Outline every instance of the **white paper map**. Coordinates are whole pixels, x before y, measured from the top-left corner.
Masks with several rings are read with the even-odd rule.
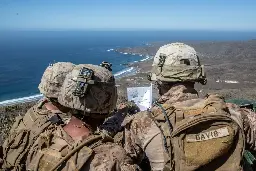
[[[148,87],[131,87],[127,88],[128,101],[134,101],[136,105],[137,104],[141,111],[147,110],[147,109],[151,107],[152,103],[152,86]]]

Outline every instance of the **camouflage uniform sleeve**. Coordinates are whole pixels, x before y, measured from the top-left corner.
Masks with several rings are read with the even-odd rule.
[[[241,108],[237,105],[233,104],[227,104],[231,113],[231,115],[235,115],[238,120],[240,120],[244,130],[246,141],[246,146],[250,149],[248,150],[256,151],[256,113],[251,110],[243,108]]]
[[[107,144],[101,145],[95,148],[94,149],[95,154],[93,158],[90,163],[90,165],[86,166],[87,167],[82,170],[86,171],[100,171],[104,170],[109,171],[135,171],[138,169],[136,164],[134,164],[131,158],[126,155],[125,151],[121,146],[114,144],[110,143],[112,144]]]
[[[132,102],[128,102],[127,100],[127,102],[119,104],[117,107],[117,110],[112,116],[108,117],[100,127],[101,130],[108,134],[108,135],[113,137],[115,134],[122,130],[123,127],[121,125],[127,115],[131,115],[138,112],[136,111],[140,111],[139,110],[138,106],[134,103]]]
[[[246,137],[246,143],[248,148],[253,151],[256,151],[256,113],[248,109],[242,109],[242,113],[244,128],[245,133]]]
[[[148,158],[150,163],[151,169],[152,170],[156,171],[157,170],[163,170],[164,164],[164,149],[163,149],[161,133],[159,129],[153,121],[147,114],[147,112],[140,112],[135,115],[130,124],[130,127],[126,129],[125,135],[126,134],[125,140],[126,138],[125,144],[126,142],[126,150],[131,156],[136,157],[137,161],[141,161],[143,159],[144,155],[145,154]]]

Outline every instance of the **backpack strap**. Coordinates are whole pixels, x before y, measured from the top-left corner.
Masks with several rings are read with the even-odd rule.
[[[150,115],[153,120],[158,127],[161,131],[163,138],[165,150],[169,155],[170,153],[169,149],[171,145],[167,142],[170,142],[170,135],[173,129],[173,128],[169,119],[165,110],[162,105],[156,102],[154,103],[162,110],[162,114],[163,114],[168,127],[169,134],[168,136],[168,132],[163,130],[163,128],[162,128],[160,123],[156,121],[157,120],[153,118],[152,115],[151,115]],[[152,114],[152,112],[150,113]]]
[[[252,153],[250,151],[246,150],[245,149],[244,156],[244,161],[243,159],[244,166],[246,171],[252,171],[256,169],[256,159]]]
[[[159,122],[155,117],[153,112],[150,110],[148,110],[148,115],[154,122],[158,128],[159,128],[162,135],[164,148],[165,152],[164,156],[165,160],[165,165],[163,171],[172,171],[174,167],[174,160],[172,160],[174,154],[173,153],[173,148],[171,142],[171,134],[173,130],[172,124],[171,123],[168,117],[168,115],[166,111],[162,105],[158,103],[155,102],[155,106],[156,105],[161,109],[163,116],[164,114],[164,118],[163,122]],[[171,110],[173,110],[172,108]]]
[[[66,161],[73,155],[78,151],[85,146],[87,146],[95,142],[102,140],[102,135],[94,135],[84,141],[76,147],[71,151],[63,158],[57,163],[56,164],[50,171],[53,171],[63,164]]]

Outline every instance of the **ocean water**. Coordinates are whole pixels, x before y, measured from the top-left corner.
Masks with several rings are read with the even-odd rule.
[[[211,40],[215,40],[219,41],[226,40],[244,40],[256,38],[256,32],[217,32],[195,31],[0,31],[0,101],[35,95],[39,93],[37,86],[46,67],[52,62],[69,61],[76,64],[85,63],[99,64],[103,61],[107,61],[113,63],[113,72],[119,75],[132,70],[120,64],[143,60],[145,57],[121,54],[111,50],[121,47],[132,47],[144,45],[149,42],[160,41],[177,41],[198,40],[202,40],[206,41]]]

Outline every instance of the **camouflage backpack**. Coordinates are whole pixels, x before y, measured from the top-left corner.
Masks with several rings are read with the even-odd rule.
[[[159,107],[153,109],[151,113],[152,118],[160,129],[163,136],[163,142],[166,151],[165,156],[166,164],[164,170],[186,171],[199,170],[213,170],[224,171],[229,170],[236,171],[241,170],[241,163],[244,151],[245,141],[243,130],[243,125],[239,124],[235,117],[230,114],[225,102],[222,98],[217,95],[208,95],[203,99],[194,99],[175,103],[171,105],[169,104],[155,104]]]
[[[60,168],[64,170],[80,170],[93,154],[93,148],[94,148],[102,144],[102,142],[112,142],[112,139],[104,136],[101,132],[96,132],[82,141],[76,142],[64,133],[63,123],[65,119],[71,117],[66,114],[59,111],[51,111],[42,109],[43,104],[47,101],[43,100],[39,103],[28,110],[24,117],[18,116],[12,128],[8,137],[3,145],[3,160],[4,162],[2,168],[8,170],[33,170],[48,171],[58,169]]]
[[[47,101],[44,99],[28,110],[24,117],[20,116],[17,116],[15,122],[12,127],[10,131],[8,136],[3,145],[3,168],[10,170],[24,170],[25,166],[25,162],[29,151],[35,142],[38,137],[46,130],[52,127],[55,118],[60,111],[52,112],[42,109],[43,104]]]

